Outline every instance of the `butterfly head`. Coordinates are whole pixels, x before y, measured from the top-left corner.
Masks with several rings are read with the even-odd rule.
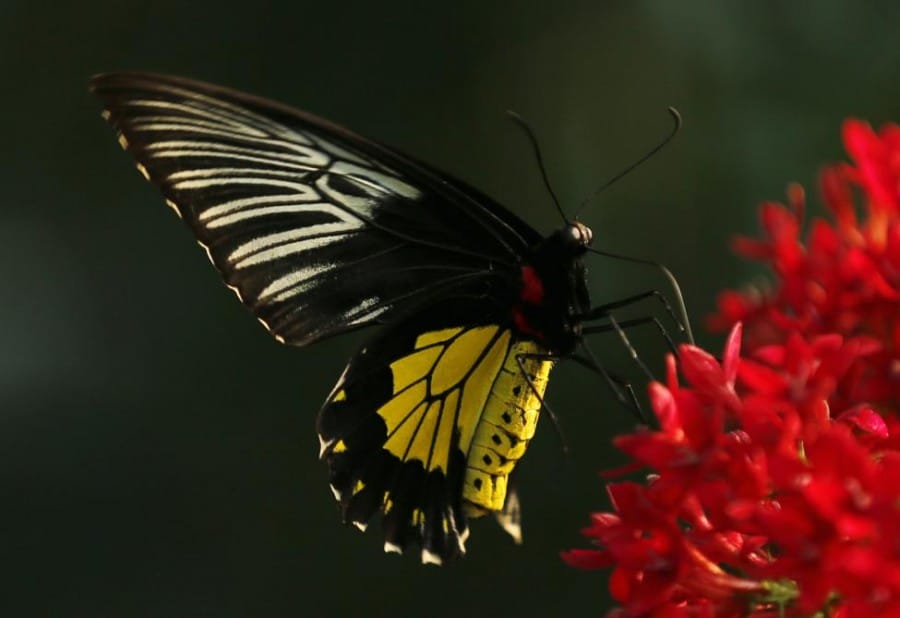
[[[568,223],[559,232],[563,245],[571,250],[573,254],[578,255],[584,253],[591,244],[593,239],[593,235],[592,231],[589,227],[578,221],[573,221]]]

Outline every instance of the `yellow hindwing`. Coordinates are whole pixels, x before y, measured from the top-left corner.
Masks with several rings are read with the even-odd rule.
[[[540,397],[545,392],[552,361],[521,358],[528,378],[522,372],[516,359],[523,355],[541,354],[546,351],[533,342],[512,342],[511,332],[491,325],[472,328],[450,328],[422,333],[417,337],[413,351],[391,363],[392,397],[376,411],[385,421],[388,436],[382,447],[402,461],[420,460],[427,472],[438,469],[446,475],[454,433],[459,436],[458,447],[467,459],[462,494],[471,515],[500,510],[505,500],[508,477],[534,434],[540,409]]]

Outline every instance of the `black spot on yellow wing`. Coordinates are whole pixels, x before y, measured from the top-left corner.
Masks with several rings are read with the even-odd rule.
[[[438,563],[465,551],[469,517],[501,511],[507,501],[507,480],[534,434],[541,405],[536,392],[543,394],[551,366],[550,361],[523,359],[531,380],[530,386],[518,367],[517,356],[542,352],[535,343],[516,340],[512,332],[495,324],[389,333],[355,356],[318,417],[322,457],[329,464],[332,488],[342,508],[344,519],[364,530],[375,513],[382,512],[386,551],[402,552],[410,544],[422,546],[422,561]]]

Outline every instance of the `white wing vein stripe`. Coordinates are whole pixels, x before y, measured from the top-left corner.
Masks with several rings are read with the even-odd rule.
[[[325,264],[323,265],[311,266],[293,271],[275,280],[263,289],[258,296],[258,301],[273,302],[279,302],[303,292],[314,284],[312,280],[321,274],[337,268],[337,264]],[[305,283],[308,285],[300,285]]]
[[[384,305],[376,308],[370,311],[365,311],[370,307],[380,302],[380,298],[375,297],[366,300],[359,306],[348,312],[346,318],[354,317],[351,321],[347,322],[348,325],[356,325],[371,320],[392,308],[390,305]]]
[[[327,170],[332,174],[349,177],[361,184],[366,185],[381,192],[389,192],[410,199],[418,199],[422,194],[418,189],[394,176],[389,175],[368,167],[363,167],[352,163],[341,161],[337,161]]]
[[[294,254],[320,248],[346,239],[350,236],[349,232],[357,227],[342,223],[330,223],[313,226],[300,230],[302,236],[309,236],[314,233],[322,234],[313,238],[292,242],[280,243],[268,249],[256,251],[247,250],[248,245],[254,245],[256,240],[241,246],[248,257],[241,259],[233,258],[234,254],[230,255],[229,259],[237,270],[258,264],[279,260]],[[289,232],[271,236],[282,236],[293,233]]]
[[[131,123],[132,129],[139,132],[148,132],[171,131],[199,133],[210,135],[216,135],[236,140],[257,141],[265,143],[272,138],[257,131],[243,127],[234,127],[230,125],[224,125],[192,118],[177,116],[147,116],[135,116]]]
[[[217,176],[238,176],[243,175],[254,176],[252,175],[280,178],[292,179],[296,180],[298,174],[294,171],[276,170],[258,167],[222,167],[218,168],[203,168],[175,171],[167,177],[168,181],[174,183],[183,180],[187,180],[199,178],[207,178]]]
[[[218,144],[214,142],[186,142],[156,142],[147,146],[148,156],[153,157],[199,157],[232,158],[244,161],[252,161],[269,165],[279,165],[307,171],[322,169],[328,162],[324,156],[303,158],[286,152],[274,152],[249,148],[242,148],[228,144]]]
[[[197,125],[193,119],[172,118],[168,123],[157,122],[144,124],[145,117],[137,117],[131,126],[135,132],[148,132],[169,131],[208,136],[218,136],[250,144],[257,144],[271,148],[278,148],[300,152],[306,152],[313,145],[301,140],[289,141],[271,136],[259,136],[228,131],[228,127],[210,128]]]
[[[123,102],[124,106],[160,109],[183,113],[184,116],[175,113],[172,117],[192,117],[204,118],[211,124],[226,128],[237,129],[251,132],[260,138],[270,134],[258,126],[254,126],[245,119],[226,113],[219,113],[219,106],[198,106],[187,103],[179,103],[153,99],[129,99]]]
[[[300,183],[274,179],[247,177],[226,177],[222,178],[207,178],[191,180],[185,180],[173,183],[172,188],[178,190],[186,190],[203,189],[220,186],[249,185],[257,185],[277,187],[296,191],[295,198],[301,200],[305,197],[312,199],[319,199],[318,195],[307,185]]]
[[[149,153],[150,157],[158,159],[168,158],[191,157],[198,157],[214,159],[227,159],[235,161],[243,161],[253,163],[259,163],[271,166],[278,166],[289,169],[294,170],[297,174],[317,171],[321,168],[312,165],[293,163],[281,160],[271,159],[264,159],[264,158],[213,150],[208,151],[194,150],[175,150],[171,151],[164,151]]]
[[[231,140],[252,143],[271,145],[274,140],[267,138],[258,137],[247,134],[235,133],[227,131],[225,127],[218,129],[207,128],[186,122],[168,122],[142,123],[136,120],[132,125],[135,132],[142,132],[146,133],[157,132],[178,132],[201,136],[212,136],[225,138]]]
[[[162,92],[174,93],[176,98],[184,98],[189,103],[177,103],[153,99],[133,99],[127,102],[138,106],[171,109],[195,116],[207,118],[254,129],[264,134],[283,135],[287,133],[295,136],[297,132],[289,132],[283,126],[264,117],[238,106],[231,105],[222,100],[205,96],[184,89],[160,87],[155,89]],[[298,136],[305,143],[310,143],[305,138]]]
[[[320,206],[330,206],[326,204],[306,203],[304,204],[297,204],[279,205],[245,210],[215,218],[205,225],[209,229],[214,229],[234,224],[244,220],[278,214],[303,213],[315,212],[321,210]]]
[[[231,121],[216,119],[211,120],[205,116],[197,114],[191,108],[185,108],[187,113],[180,114],[176,113],[135,113],[133,117],[132,126],[137,127],[150,123],[175,123],[218,130],[227,129],[237,136],[263,138],[269,135],[243,123],[239,123]]]
[[[293,203],[299,201],[312,201],[319,198],[315,191],[307,187],[305,193],[293,193],[274,195],[266,195],[243,198],[232,200],[210,207],[205,210],[198,216],[198,220],[202,222],[222,216],[232,212],[241,210],[245,208],[254,207],[266,204]]]
[[[325,235],[349,231],[363,227],[363,222],[359,219],[332,205],[332,204],[316,204],[316,211],[332,215],[338,221],[334,222],[318,224],[274,233],[258,237],[239,246],[229,255],[229,261],[239,261],[266,248],[303,239],[318,235]]]
[[[365,165],[370,165],[372,164],[363,158],[321,138],[314,138],[314,144],[335,158],[351,161],[358,164]]]
[[[150,143],[145,148],[149,151],[158,151],[167,149],[208,150],[237,153],[269,158],[273,160],[281,160],[323,167],[329,163],[330,159],[326,154],[321,151],[306,147],[298,146],[293,153],[272,149],[263,149],[201,139],[189,140],[181,139],[179,140],[162,140]]]
[[[221,115],[232,118],[237,122],[249,124],[276,134],[293,133],[280,124],[254,112],[242,106],[229,103],[221,99],[200,94],[196,92],[173,86],[166,86],[155,84],[150,87],[160,92],[174,94],[174,98],[182,98],[186,100],[201,113],[205,113],[210,107],[215,109]]]

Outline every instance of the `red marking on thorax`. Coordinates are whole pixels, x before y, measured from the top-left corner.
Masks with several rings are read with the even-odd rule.
[[[512,314],[514,325],[521,333],[535,337],[539,340],[543,340],[543,334],[537,329],[533,328],[526,317],[519,308],[514,308]]]
[[[526,265],[521,266],[522,286],[520,293],[520,298],[525,302],[532,304],[539,304],[542,300],[544,296],[544,289],[543,284],[533,267]]]

